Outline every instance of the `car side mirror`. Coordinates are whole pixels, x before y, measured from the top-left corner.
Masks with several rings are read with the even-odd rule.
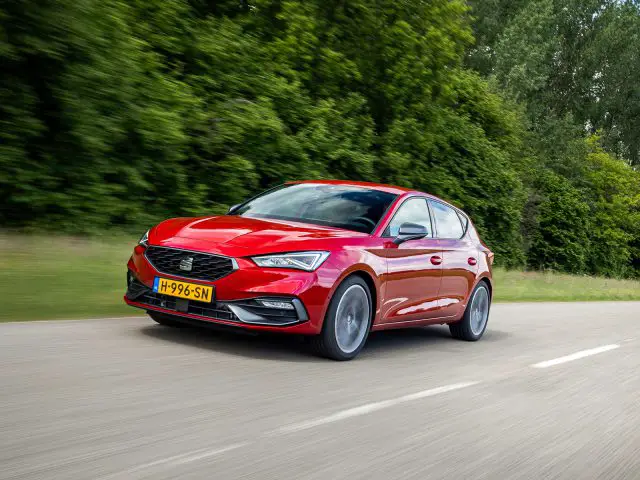
[[[426,228],[422,225],[417,224],[409,222],[405,222],[400,226],[398,234],[393,240],[396,245],[400,245],[400,244],[409,240],[413,240],[423,238],[427,236],[428,232]]]
[[[241,204],[236,204],[234,205],[233,205],[229,208],[227,213],[228,215],[233,213]]]

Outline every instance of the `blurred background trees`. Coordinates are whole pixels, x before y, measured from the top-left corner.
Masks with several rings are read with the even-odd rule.
[[[341,178],[388,182],[416,188],[447,198],[470,214],[501,265],[619,276],[640,275],[640,48],[640,12],[637,3],[612,0],[453,0],[10,0],[0,5],[0,223],[6,228],[91,232],[107,228],[142,228],[166,216],[219,214],[249,195],[283,181],[304,178]]]

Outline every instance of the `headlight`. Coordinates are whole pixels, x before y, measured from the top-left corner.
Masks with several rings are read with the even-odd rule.
[[[311,252],[302,252],[282,254],[251,257],[256,264],[261,267],[299,269],[307,271],[312,271],[317,269],[329,256],[329,252],[323,252],[313,251]]]
[[[138,244],[143,246],[146,247],[148,246],[148,239],[149,231],[151,230],[147,230],[138,241]]]

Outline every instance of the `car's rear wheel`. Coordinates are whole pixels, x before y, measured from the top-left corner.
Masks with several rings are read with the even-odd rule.
[[[156,322],[161,325],[173,327],[182,328],[186,326],[184,323],[177,321],[168,315],[157,312],[147,311],[148,315]]]
[[[372,308],[371,293],[365,281],[358,276],[353,276],[346,279],[338,288],[333,296],[328,309],[321,334],[312,339],[316,349],[320,355],[336,360],[349,360],[357,356],[364,346],[370,330],[372,318]]]
[[[488,285],[482,280],[476,287],[472,293],[471,297],[464,314],[461,320],[455,323],[449,325],[451,335],[455,338],[468,341],[478,341],[483,335],[487,326],[490,307],[490,295]]]

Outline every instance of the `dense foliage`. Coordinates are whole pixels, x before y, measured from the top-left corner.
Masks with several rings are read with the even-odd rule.
[[[479,0],[468,5],[462,0],[20,0],[0,5],[0,222],[7,227],[57,229],[80,232],[112,227],[142,226],[167,216],[216,213],[261,189],[289,179],[330,177],[389,182],[417,188],[446,198],[469,212],[501,264],[620,276],[640,274],[640,174],[632,167],[640,162],[640,71],[640,14],[635,3],[615,1]]]

